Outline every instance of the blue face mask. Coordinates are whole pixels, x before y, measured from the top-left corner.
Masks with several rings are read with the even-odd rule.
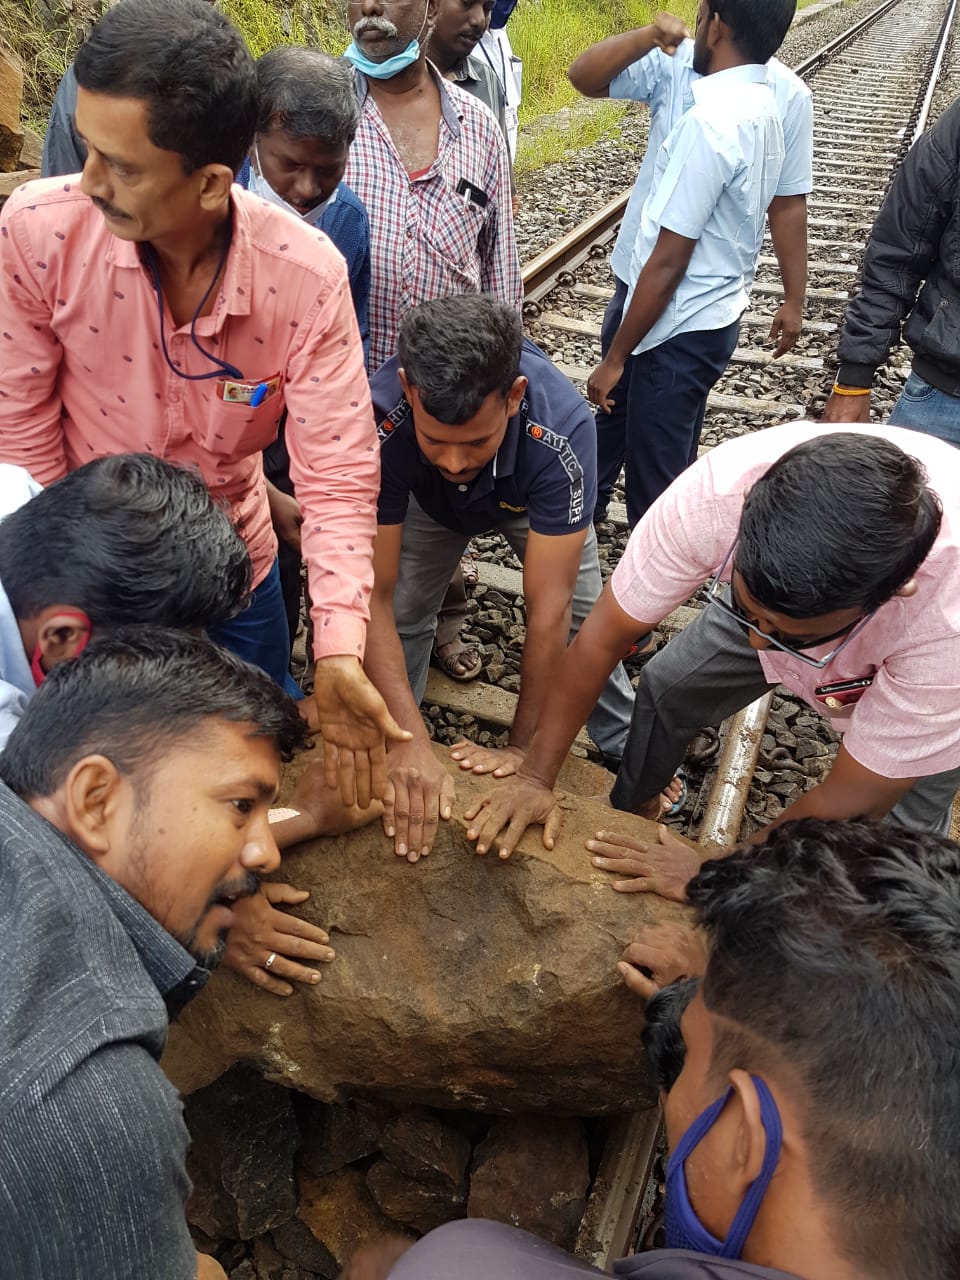
[[[719,1240],[702,1224],[689,1199],[684,1166],[686,1159],[716,1122],[732,1091],[730,1088],[694,1121],[683,1135],[669,1159],[666,1178],[664,1226],[666,1248],[684,1249],[715,1257],[739,1258],[778,1164],[782,1143],[782,1123],[776,1104],[765,1082],[756,1076],[751,1076],[761,1102],[761,1117],[766,1135],[766,1147],[761,1171],[749,1188],[735,1216],[725,1241]]]

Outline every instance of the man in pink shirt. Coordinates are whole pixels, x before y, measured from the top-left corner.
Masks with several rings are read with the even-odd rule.
[[[406,738],[361,670],[371,589],[380,459],[345,262],[324,235],[232,185],[251,144],[257,118],[256,72],[239,32],[203,0],[123,0],[105,15],[77,56],[77,129],[89,151],[82,176],[26,184],[0,211],[0,461],[20,464],[44,485],[93,457],[138,449],[198,467],[212,493],[222,497],[248,547],[254,566],[254,603],[241,617],[211,634],[282,683],[289,653],[261,450],[274,439],[285,408],[291,473],[304,518],[303,545],[312,595],[316,653],[315,718],[325,739],[329,778],[340,777],[343,796],[365,804],[385,786],[385,738]]]
[[[960,775],[960,461],[954,447],[920,433],[886,426],[842,428],[796,422],[731,440],[706,455],[674,482],[637,525],[610,583],[565,656],[519,774],[468,813],[481,853],[493,845],[506,857],[529,822],[545,822],[544,841],[550,848],[560,821],[551,789],[562,761],[599,688],[626,648],[713,577],[707,609],[644,668],[638,687],[630,737],[611,800],[615,807],[657,817],[660,792],[673,776],[691,738],[704,724],[715,724],[778,684],[827,716],[844,738],[829,776],[786,809],[773,825],[792,818],[893,817],[916,829],[945,831]],[[597,867],[638,877],[622,886],[681,898],[693,866],[677,842],[651,850],[607,836],[590,843]]]

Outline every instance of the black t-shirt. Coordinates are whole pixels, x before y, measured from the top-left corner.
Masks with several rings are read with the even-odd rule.
[[[499,452],[474,480],[464,486],[448,481],[426,460],[417,443],[412,414],[397,377],[398,358],[386,362],[370,381],[381,451],[381,487],[378,508],[378,524],[402,524],[411,493],[423,510],[436,522],[453,531],[471,535],[488,532],[518,515],[527,514],[532,531],[549,536],[578,532],[590,525],[596,500],[596,433],[592,414],[582,397],[534,343],[524,340],[519,373],[529,381],[519,412],[511,418]]]

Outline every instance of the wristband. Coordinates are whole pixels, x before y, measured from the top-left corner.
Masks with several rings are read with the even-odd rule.
[[[842,387],[835,383],[832,389],[832,393],[844,396],[860,396],[865,395],[869,396],[871,393],[871,388],[848,388]]]

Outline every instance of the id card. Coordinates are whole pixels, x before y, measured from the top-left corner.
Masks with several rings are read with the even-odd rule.
[[[268,378],[241,381],[231,380],[218,380],[216,385],[218,397],[226,403],[234,403],[249,406],[253,400],[258,405],[276,394],[279,389],[281,380],[279,372]],[[265,386],[266,390],[259,393],[260,388]]]

